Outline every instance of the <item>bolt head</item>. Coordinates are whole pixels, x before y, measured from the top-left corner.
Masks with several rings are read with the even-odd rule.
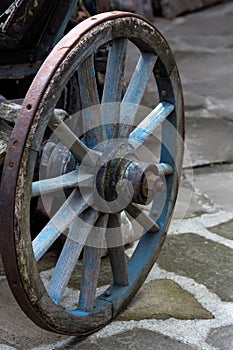
[[[141,187],[142,195],[145,197],[150,198],[154,197],[157,193],[164,192],[165,190],[165,186],[160,177],[152,172],[145,174],[142,184],[142,189]]]

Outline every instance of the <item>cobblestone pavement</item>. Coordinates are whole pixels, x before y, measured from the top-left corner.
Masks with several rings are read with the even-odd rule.
[[[227,350],[233,349],[233,174],[233,103],[232,95],[233,87],[233,1],[226,3],[170,21],[161,19],[155,19],[155,24],[165,36],[172,47],[180,70],[184,88],[187,122],[186,131],[187,148],[179,196],[175,212],[166,242],[158,260],[148,277],[144,285],[127,309],[117,320],[96,334],[81,342],[75,337],[65,337],[40,330],[25,317],[13,300],[4,277],[0,281],[0,350],[21,349],[77,349],[81,350],[116,349],[131,349],[214,350],[218,349]],[[147,96],[149,100],[151,91],[149,86]]]

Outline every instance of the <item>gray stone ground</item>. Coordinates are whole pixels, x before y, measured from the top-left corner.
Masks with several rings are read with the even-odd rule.
[[[48,333],[35,326],[24,315],[13,300],[4,277],[0,280],[0,350],[21,349],[80,349],[123,349],[222,350],[233,350],[233,159],[233,29],[233,1],[226,3],[170,21],[162,19],[155,19],[155,23],[167,39],[174,51],[181,74],[184,88],[187,121],[186,132],[187,148],[179,197],[167,240],[159,258],[142,288],[124,313],[114,322],[98,333],[80,343],[77,339]]]

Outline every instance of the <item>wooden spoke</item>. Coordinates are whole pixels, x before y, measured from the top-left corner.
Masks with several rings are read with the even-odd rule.
[[[74,190],[67,200],[52,218],[49,222],[32,242],[35,259],[38,261],[47,251],[52,245],[59,236],[68,228],[70,224],[75,218],[78,214],[83,212],[87,208],[88,204],[87,201],[81,196],[80,191]],[[91,201],[91,197],[89,197],[88,202]]]
[[[74,220],[71,226],[65,243],[55,268],[48,288],[48,292],[51,298],[56,304],[60,304],[61,299],[64,293],[66,287],[72,274],[78,259],[84,246],[87,239],[98,217],[99,213],[90,207],[78,217]]]
[[[129,136],[129,143],[133,146],[135,150],[145,143],[149,138],[162,124],[167,117],[171,114],[174,109],[174,105],[166,102],[162,102],[157,105],[157,106],[135,129]]]
[[[126,55],[127,49],[127,39],[119,38],[120,39],[115,39],[109,49],[108,60],[107,64],[106,75],[103,93],[102,99],[102,103],[116,102],[120,102],[122,97],[123,87]]]
[[[133,126],[138,107],[140,104],[146,88],[149,79],[156,61],[157,56],[152,53],[142,53],[140,57],[126,92],[121,105],[120,118],[120,122],[126,126],[120,133],[124,132],[122,136],[126,137],[132,129],[131,126]]]
[[[99,105],[100,103],[98,91],[97,87],[95,70],[94,65],[94,59],[93,55],[91,55],[83,62],[79,68],[78,72],[80,89],[80,96],[82,105],[82,109],[85,109],[95,105]]]
[[[89,164],[96,164],[96,162],[100,155],[99,153],[95,151],[88,148],[74,133],[61,119],[54,114],[50,119],[49,124],[50,129],[52,129],[57,137],[68,147],[76,159],[77,160],[81,162],[83,160]]]
[[[109,139],[113,137],[117,134],[116,127],[119,120],[119,112],[120,106],[118,102],[120,102],[122,97],[123,89],[126,54],[127,52],[127,39],[122,38],[118,38],[113,41],[109,49],[108,59],[106,73],[105,81],[102,99],[102,103],[101,112],[102,120],[105,125],[114,123],[115,125],[109,126],[111,125],[106,126],[107,139]]]
[[[32,197],[43,195],[60,190],[65,189],[77,187],[91,187],[93,179],[93,175],[91,174],[80,174],[78,170],[75,170],[71,172],[58,177],[37,181],[32,183]]]
[[[94,130],[94,127],[98,126],[102,126],[101,119],[100,107],[100,103],[97,85],[94,64],[94,57],[95,56],[91,55],[83,62],[78,71],[80,91],[80,95],[84,116],[85,124],[85,128],[84,132],[87,131],[85,134],[85,142],[89,147],[93,148],[105,139],[105,132],[103,128],[98,128],[98,131]]]
[[[160,228],[157,223],[154,222],[149,216],[145,214],[139,206],[135,204],[130,204],[126,209],[126,210],[142,227],[147,231],[154,233],[158,232],[160,229]]]
[[[49,285],[48,290],[47,290],[51,298],[56,304],[60,304],[60,301],[63,295],[72,273],[83,248],[83,245],[78,242],[74,242],[74,241],[67,238],[61,254],[58,261],[53,273],[52,278]]]
[[[121,223],[120,214],[110,214],[108,222],[108,230],[106,235],[106,239],[107,243],[109,256],[113,275],[114,283],[119,286],[128,286],[128,274],[126,258],[124,247],[123,239],[121,229]]]
[[[95,297],[99,274],[101,255],[103,251],[103,243],[101,247],[101,242],[103,242],[104,232],[107,226],[108,219],[108,215],[101,215],[98,220],[90,235],[90,239],[94,244],[90,246],[88,241],[86,247],[85,245],[84,251],[82,271],[82,278],[78,308],[79,310],[87,312],[91,312],[94,306]]]

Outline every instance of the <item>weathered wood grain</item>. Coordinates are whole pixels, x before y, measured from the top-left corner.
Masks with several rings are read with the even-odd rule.
[[[160,229],[160,227],[137,205],[135,204],[130,204],[126,209],[126,210],[146,231],[153,232],[158,232]]]
[[[152,72],[157,58],[154,53],[142,53],[140,57],[123,99],[122,101],[120,113],[120,123],[126,125],[121,128],[121,132],[122,136],[126,137],[132,129],[134,124],[136,114],[146,89],[147,84]]]
[[[91,55],[83,62],[79,68],[78,72],[81,102],[84,116],[85,124],[84,126],[85,142],[89,147],[93,148],[105,139],[105,131],[102,127],[102,122],[101,118],[100,105],[99,95],[97,85],[95,69],[94,64],[94,55]],[[94,129],[99,126],[98,130]]]
[[[95,299],[96,291],[98,280],[100,267],[101,257],[103,250],[99,241],[97,246],[86,245],[84,249],[83,261],[82,272],[82,280],[80,290],[80,294],[78,308],[86,312],[90,312],[93,310]],[[103,230],[106,229],[108,220],[108,214],[104,214],[99,217],[97,222],[90,235],[95,235],[96,239],[102,240],[101,238],[103,235]]]
[[[0,119],[0,165],[2,164],[5,158],[6,153],[10,137],[13,127],[9,125],[6,121]]]
[[[56,213],[48,223],[32,242],[35,259],[38,260],[43,256],[55,241],[69,226],[76,216],[86,209],[88,205],[85,199],[81,195],[79,191],[75,190],[72,193],[62,206]]]
[[[93,177],[95,177],[91,174],[87,174],[79,173],[78,169],[71,172],[54,178],[51,178],[38,181],[32,183],[32,197],[34,197],[58,191],[59,190],[78,187],[91,187],[93,182]]]
[[[89,163],[94,164],[95,164],[97,160],[99,157],[99,153],[87,147],[65,123],[55,114],[50,118],[49,125],[52,131],[53,130],[55,134],[70,150],[76,159],[81,162],[83,160]]]
[[[124,245],[121,229],[121,221],[120,214],[109,214],[108,229],[106,236],[106,239],[108,247],[108,252],[110,260],[114,281],[115,284],[119,286],[124,286],[128,285],[128,273]]]
[[[60,304],[61,299],[64,293],[66,287],[72,274],[78,259],[89,235],[99,215],[97,211],[89,207],[87,210],[73,221],[70,228],[64,245],[62,251],[58,260],[55,268],[48,288],[48,292],[53,301],[57,304]]]
[[[141,146],[147,141],[148,141],[151,135],[161,126],[164,121],[171,113],[174,109],[174,105],[170,104],[166,102],[162,102],[157,105],[157,106],[137,127],[133,130],[129,136],[129,143],[133,146],[135,150]]]
[[[11,123],[14,124],[17,118],[21,108],[21,105],[15,103],[10,101],[5,100],[1,100],[0,105],[0,121],[1,119]]]
[[[107,138],[110,139],[117,135],[117,128],[119,121],[120,106],[119,102],[121,101],[123,92],[124,79],[125,65],[127,50],[127,39],[123,38],[118,38],[120,39],[115,39],[109,47],[108,59],[105,77],[104,89],[103,91],[101,111],[102,120],[107,134]]]

